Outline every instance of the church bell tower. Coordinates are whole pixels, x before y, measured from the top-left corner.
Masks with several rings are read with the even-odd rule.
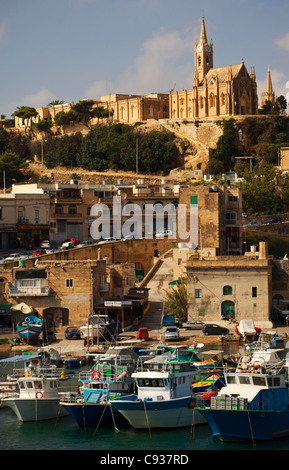
[[[202,19],[201,33],[200,36],[199,44],[195,43],[195,75],[194,84],[196,85],[201,83],[209,70],[209,69],[213,68],[213,48],[212,39],[208,45],[205,25],[204,16]]]

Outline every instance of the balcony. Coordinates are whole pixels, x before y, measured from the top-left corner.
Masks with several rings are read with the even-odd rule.
[[[9,289],[9,293],[11,297],[16,296],[48,296],[50,292],[50,288],[48,286],[38,287],[13,287],[13,286]]]

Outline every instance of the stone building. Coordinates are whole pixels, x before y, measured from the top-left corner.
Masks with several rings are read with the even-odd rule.
[[[254,67],[252,67],[249,75],[242,58],[241,63],[219,67],[215,68],[213,64],[213,45],[212,40],[208,43],[204,19],[203,17],[199,43],[195,42],[195,72],[193,85],[192,89],[178,91],[170,93],[170,119],[177,119],[204,118],[209,117],[258,114],[258,101],[256,79]]]
[[[183,203],[186,207],[186,211],[183,216],[178,216],[178,223],[190,233],[190,224],[197,226],[193,227],[195,239],[193,245],[190,240],[182,240],[178,237],[173,249],[174,267],[174,280],[182,276],[186,276],[186,265],[188,260],[193,253],[197,252],[200,258],[206,257],[230,255],[240,255],[243,249],[242,226],[241,222],[242,212],[242,194],[240,189],[234,186],[200,186],[185,188],[180,188],[179,203],[179,208]],[[195,218],[192,222],[192,207],[195,203]]]
[[[112,111],[112,120],[115,122],[133,124],[137,122],[147,121],[149,119],[167,119],[169,116],[169,94],[154,93],[146,96],[136,95],[130,95],[112,94],[100,97],[100,99],[104,107]]]
[[[205,257],[201,260],[199,255],[192,256],[187,264],[188,292],[188,320],[200,320],[206,322],[216,322],[221,324],[222,319],[228,320],[231,316],[238,322],[243,319],[254,320],[256,326],[267,327],[273,327],[270,318],[272,303],[271,298],[273,258],[268,255],[266,243],[260,241],[259,252],[249,252],[242,256],[233,256]]]

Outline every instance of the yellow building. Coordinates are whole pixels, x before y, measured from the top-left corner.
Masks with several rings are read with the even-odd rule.
[[[213,68],[213,45],[212,40],[208,44],[204,19],[203,17],[199,44],[195,43],[195,72],[193,88],[189,90],[176,91],[170,94],[170,119],[202,118],[220,116],[243,115],[253,115],[258,113],[258,101],[256,80],[254,67],[252,67],[249,75],[242,58],[242,63]]]

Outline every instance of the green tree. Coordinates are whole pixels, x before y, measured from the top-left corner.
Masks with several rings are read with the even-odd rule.
[[[280,179],[280,172],[272,165],[265,165],[261,168],[253,171],[248,171],[243,174],[244,181],[242,183],[243,210],[249,214],[262,214],[266,215],[275,214],[281,212],[283,208],[283,198],[282,193],[279,187]]]
[[[183,322],[187,320],[187,283],[185,280],[181,280],[181,282],[172,287],[168,290],[166,292],[165,300],[165,304],[170,314],[173,314],[178,321]]]

